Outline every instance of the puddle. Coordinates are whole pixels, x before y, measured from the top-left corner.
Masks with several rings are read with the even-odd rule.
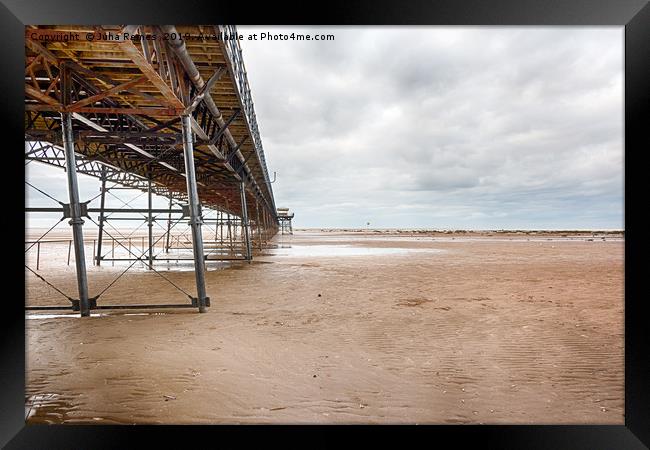
[[[65,395],[53,393],[41,393],[32,395],[26,397],[25,404],[25,420],[30,424],[60,424],[64,423],[79,424],[99,423],[100,424],[136,424],[132,421],[126,421],[118,418],[107,416],[100,417],[96,416],[84,417],[77,418],[69,416],[71,412],[75,412],[78,408],[69,395]]]
[[[43,319],[66,318],[80,318],[80,313],[71,313],[51,314],[45,313],[41,314],[35,313],[37,314],[26,314],[25,318],[28,320]],[[166,315],[169,313],[161,312],[149,312],[127,313],[117,313],[114,312],[110,313],[91,313],[89,317],[94,317],[117,316],[117,315],[124,316],[161,316]]]
[[[128,316],[160,316],[167,315],[167,313],[159,312],[144,312],[140,313],[125,313],[121,315]]]
[[[77,313],[70,313],[50,314],[44,313],[42,314],[26,314],[25,317],[28,320],[41,319],[64,318],[79,318],[81,314]],[[99,313],[91,313],[89,317],[100,317],[104,315]]]
[[[422,249],[407,248],[387,247],[366,247],[347,245],[302,245],[286,246],[286,245],[268,252],[273,256],[292,256],[296,257],[311,256],[370,256],[392,254],[405,254],[413,252],[422,252],[439,253],[444,250],[430,248]]]
[[[38,394],[27,397],[25,404],[25,419],[31,423],[53,424],[62,422],[65,418],[65,411],[69,409],[70,405],[61,395],[52,393],[46,393],[42,394]]]

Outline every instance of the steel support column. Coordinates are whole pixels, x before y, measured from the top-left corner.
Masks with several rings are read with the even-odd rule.
[[[214,237],[215,245],[218,241],[219,237],[219,228],[221,220],[221,211],[217,211],[217,221],[215,225],[215,239]]]
[[[169,209],[170,211],[168,215],[167,228],[166,242],[165,251],[167,253],[169,253],[170,241],[171,227],[172,223],[171,216],[171,211],[173,204],[173,198],[174,197],[170,196],[169,200]]]
[[[252,249],[249,230],[249,222],[248,217],[246,197],[245,186],[243,179],[240,183],[241,206],[242,208],[242,236],[244,240],[246,247],[246,258],[250,263],[252,259]]]
[[[192,234],[192,239],[195,269],[195,273],[199,311],[206,312],[206,308],[207,298],[205,284],[205,266],[202,235],[201,227],[202,223],[195,171],[193,147],[193,138],[189,115],[183,115],[181,118],[185,167],[190,216],[190,223]]]
[[[230,253],[234,253],[234,235],[233,237],[234,231],[231,222],[232,222],[230,213],[229,215],[228,213],[227,231],[227,235],[229,242]]]
[[[262,229],[260,225],[260,218],[259,203],[256,199],[256,233],[258,237],[259,243],[259,249],[262,250]]]
[[[104,210],[105,206],[106,186],[106,168],[102,167],[101,191],[100,204],[100,212],[98,224],[98,239],[96,257],[96,262],[97,266],[101,266],[102,253],[102,249],[104,222]]]
[[[68,223],[72,226],[75,255],[75,259],[78,289],[79,295],[79,305],[81,316],[90,316],[90,305],[88,295],[88,288],[82,227],[84,222],[81,215],[81,207],[79,199],[78,184],[74,148],[74,144],[71,115],[70,113],[62,113],[61,116],[62,135],[64,147],[66,170],[67,177],[71,219]]]
[[[269,239],[269,225],[267,220],[266,209],[262,209],[262,221],[264,224],[264,243],[266,243]]]
[[[152,204],[152,183],[150,178],[148,181],[148,192],[147,190],[148,198],[148,260],[148,267],[150,271],[153,267],[153,227]]]
[[[219,237],[219,241],[221,246],[223,245],[223,231],[222,233],[223,226],[222,228],[223,220],[223,213],[222,211],[218,211],[218,216],[219,220],[216,225],[216,229],[215,236]],[[217,238],[215,237],[215,241],[217,241]]]

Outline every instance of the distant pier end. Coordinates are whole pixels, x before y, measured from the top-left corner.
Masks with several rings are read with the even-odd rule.
[[[287,234],[293,235],[292,223],[292,219],[294,218],[294,213],[290,212],[289,208],[277,208],[277,218],[279,222],[280,226],[280,231],[282,235]]]

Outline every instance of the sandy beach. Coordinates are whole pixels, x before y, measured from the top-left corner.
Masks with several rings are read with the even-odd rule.
[[[493,233],[430,233],[298,231],[292,236],[275,237],[274,248],[257,251],[253,263],[209,264],[206,276],[211,305],[206,314],[189,310],[95,311],[91,318],[30,311],[26,321],[26,409],[29,423],[97,423],[142,424],[277,423],[624,424],[624,242],[621,235]],[[133,267],[99,301],[103,304],[188,302],[186,298],[160,276],[141,267]],[[39,272],[63,291],[75,294],[74,264],[67,266],[64,258],[50,264],[45,255]],[[33,275],[27,273],[27,305],[66,304],[64,298]],[[194,292],[194,276],[190,262],[156,266],[164,275],[188,292]],[[91,296],[107,285],[126,266],[106,264],[99,268],[88,265]]]

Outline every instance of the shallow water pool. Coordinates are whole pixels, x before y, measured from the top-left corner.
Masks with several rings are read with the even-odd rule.
[[[418,252],[439,253],[444,251],[440,249],[426,248],[419,248],[381,247],[371,247],[347,245],[300,245],[282,246],[270,251],[270,255],[275,256],[303,257],[318,256],[369,256],[395,254],[404,254]]]

